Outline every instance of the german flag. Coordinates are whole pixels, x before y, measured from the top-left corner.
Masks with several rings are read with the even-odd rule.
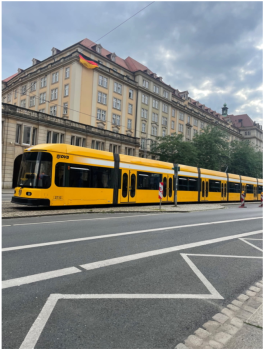
[[[87,68],[89,69],[93,69],[99,66],[98,65],[98,64],[90,60],[87,56],[79,54],[80,62],[82,64]]]

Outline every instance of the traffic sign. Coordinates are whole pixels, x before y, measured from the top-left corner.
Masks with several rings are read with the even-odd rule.
[[[160,182],[159,185],[159,199],[162,199],[163,197],[163,182]]]

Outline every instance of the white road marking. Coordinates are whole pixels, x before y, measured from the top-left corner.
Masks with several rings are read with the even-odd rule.
[[[263,252],[263,249],[260,248],[251,243],[249,243],[246,239],[248,238],[244,239],[239,239],[249,245],[262,252]]]
[[[257,239],[253,238],[255,239],[251,238],[249,239],[247,238],[245,239],[250,241],[254,240],[259,241],[263,241],[263,239]]]
[[[140,259],[168,253],[195,247],[207,245],[219,242],[221,242],[261,233],[263,231],[256,231],[252,232],[244,233],[225,237],[197,242],[186,244],[176,246],[164,249],[154,250],[136,254],[119,257],[90,263],[81,265],[79,266],[87,270],[91,270],[122,263],[136,260]],[[74,267],[70,267],[60,270],[37,274],[29,276],[7,280],[2,282],[2,289],[16,286],[24,284],[29,284],[37,281],[46,280],[52,278],[58,277],[62,275],[66,275],[68,270],[70,274],[79,272],[81,271]],[[56,277],[56,272],[58,274]]]
[[[133,235],[142,233],[146,233],[176,229],[192,227],[208,225],[217,224],[227,223],[241,221],[253,220],[263,218],[261,217],[253,217],[255,218],[250,218],[230,220],[224,221],[211,222],[191,224],[185,225],[168,227],[148,229],[144,230],[135,231],[112,234],[109,234],[96,236],[64,240],[35,244],[3,248],[2,250],[3,252],[35,248],[38,247],[50,246],[55,245],[86,241],[109,238],[121,236]]]
[[[205,256],[212,257],[221,257],[238,258],[242,258],[251,259],[249,258],[258,259],[263,259],[263,257],[261,256],[244,256],[228,255],[223,255],[207,254],[186,254],[189,256],[203,256],[207,257]]]
[[[75,267],[70,267],[68,268],[42,273],[36,274],[24,277],[14,279],[6,280],[2,282],[2,287],[3,289],[11,287],[18,286],[44,280],[60,277],[71,274],[83,272],[81,270]]]
[[[85,299],[224,299],[195,265],[187,256],[231,257],[248,258],[260,258],[258,257],[239,256],[225,255],[192,254],[180,254],[189,266],[210,292],[212,294],[51,294],[47,300],[44,306],[29,331],[19,349],[33,349],[38,341],[41,334],[55,306],[59,299],[78,299],[76,300]]]
[[[158,213],[156,214],[151,214],[137,215],[131,216],[113,217],[95,218],[83,219],[65,220],[57,221],[53,221],[30,223],[25,223],[6,225],[2,225],[2,227],[13,226],[23,226],[30,225],[49,224],[58,223],[75,222],[88,221],[97,220],[101,220],[116,219],[129,218],[145,216],[150,216],[157,215]],[[166,214],[168,214],[167,212]]]

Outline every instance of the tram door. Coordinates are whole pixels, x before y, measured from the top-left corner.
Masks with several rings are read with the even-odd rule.
[[[173,201],[173,175],[163,175],[163,180],[162,178],[163,186],[163,201],[169,201],[169,202]]]
[[[207,179],[201,179],[201,201],[208,201],[209,189],[209,180]]]
[[[258,192],[257,185],[253,185],[253,188],[254,200],[257,200],[257,196]]]
[[[123,170],[122,172],[121,189],[121,202],[124,203],[132,203],[136,202],[136,179],[137,175],[136,171],[127,170]]]
[[[227,199],[227,183],[225,181],[221,181],[221,197],[222,201],[226,201]]]

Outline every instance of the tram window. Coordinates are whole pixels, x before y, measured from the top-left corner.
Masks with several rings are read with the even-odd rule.
[[[228,188],[230,193],[240,193],[240,183],[228,182]]]
[[[167,197],[167,177],[164,177],[163,180],[163,197]]]
[[[185,178],[182,177],[178,178],[178,190],[185,191],[197,191],[198,189],[198,178]]]
[[[65,164],[63,163],[58,163],[56,164],[55,173],[55,185],[59,187],[63,187],[64,182],[65,168]]]
[[[187,191],[188,189],[188,180],[189,179],[185,178],[180,177],[179,179],[178,177],[178,190],[185,191],[183,190]]]
[[[173,196],[172,195],[172,178],[169,178],[169,197]]]
[[[128,177],[127,173],[124,173],[123,176],[123,186],[122,193],[122,197],[125,197],[123,198],[127,197],[127,191],[128,181]]]
[[[262,191],[263,193],[263,186],[260,186],[259,184],[258,188],[258,192],[260,195]]]
[[[216,181],[209,179],[209,191],[212,192],[221,192],[221,181]]]
[[[39,171],[38,187],[45,188],[49,188],[51,185],[52,164],[52,158],[51,154],[44,152],[42,152],[41,155],[41,159]]]
[[[198,191],[198,178],[188,178],[188,190],[191,191]]]
[[[130,196],[133,198],[135,195],[136,179],[136,178],[135,174],[132,174],[131,179],[131,189]]]
[[[162,176],[161,174],[150,173],[144,172],[137,172],[137,179],[138,177],[137,184],[137,189],[152,190],[159,190],[159,183],[161,182]]]
[[[253,194],[253,186],[254,185],[248,184],[246,186],[247,191],[246,189],[247,193]]]

